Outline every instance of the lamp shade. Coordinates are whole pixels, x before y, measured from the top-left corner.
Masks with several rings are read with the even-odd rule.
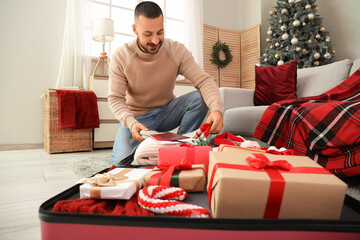
[[[114,24],[113,20],[106,18],[99,18],[92,21],[92,39],[99,42],[109,42],[114,40]]]

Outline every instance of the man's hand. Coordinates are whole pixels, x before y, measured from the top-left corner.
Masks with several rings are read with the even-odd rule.
[[[206,123],[211,123],[212,125],[210,129],[210,134],[213,134],[220,133],[222,129],[224,124],[223,123],[222,113],[220,111],[216,110],[211,112],[206,121]]]
[[[141,142],[145,139],[140,135],[140,131],[143,130],[148,131],[148,128],[139,122],[134,123],[131,127],[131,130],[132,136],[136,141]]]

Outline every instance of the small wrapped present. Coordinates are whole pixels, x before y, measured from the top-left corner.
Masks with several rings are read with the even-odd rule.
[[[82,179],[77,183],[85,183],[80,186],[80,198],[87,199],[123,199],[127,200],[131,198],[142,186],[142,179],[145,175],[151,171],[151,169],[145,169],[123,168],[115,168],[109,172],[102,174],[98,174],[91,178]]]
[[[183,160],[185,160],[191,164],[204,164],[205,166],[205,173],[207,177],[207,175],[209,162],[209,153],[213,149],[209,146],[182,146],[178,147],[167,147],[161,148],[159,149],[158,164],[161,165],[163,164],[178,163]]]
[[[205,164],[196,164],[192,165],[187,163],[182,162],[177,164],[172,164],[158,165],[154,170],[149,173],[144,177],[143,182],[144,187],[151,185],[159,185],[168,187],[171,186],[175,187],[179,187],[188,192],[201,192],[205,190],[205,182],[206,178],[205,171]]]
[[[211,152],[209,160],[208,191],[209,204],[215,218],[255,218],[260,219],[265,218],[298,219],[339,219],[347,187],[347,185],[335,176],[308,157],[298,156],[268,154],[259,152],[243,152]]]

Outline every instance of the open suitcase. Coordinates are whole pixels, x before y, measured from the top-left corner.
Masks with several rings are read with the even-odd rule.
[[[79,183],[43,203],[40,207],[39,212],[39,216],[41,224],[42,240],[101,239],[180,239],[276,239],[324,239],[328,240],[335,239],[360,239],[360,202],[348,196],[346,196],[340,220],[317,220],[277,219],[222,219],[210,218],[206,219],[177,217],[162,215],[151,217],[119,216],[95,214],[88,214],[53,212],[52,209],[55,203],[60,200],[76,199],[79,198]],[[195,204],[208,208],[208,201],[206,192],[201,193],[189,193],[188,197],[184,202]]]

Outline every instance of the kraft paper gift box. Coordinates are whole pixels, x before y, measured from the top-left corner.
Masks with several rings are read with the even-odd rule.
[[[204,164],[205,166],[205,171],[206,177],[208,172],[209,158],[209,153],[213,149],[209,146],[182,146],[180,147],[164,147],[159,149],[158,162],[159,165],[166,163],[178,163],[183,160],[187,160],[190,164]]]
[[[107,173],[95,175],[93,178],[89,178],[78,181],[85,183],[80,186],[80,198],[87,199],[120,199],[127,200],[131,198],[142,186],[142,179],[145,175],[151,171],[151,169],[145,169],[123,168],[116,168]],[[87,183],[89,182],[93,184]]]
[[[328,171],[309,158],[301,156],[289,156],[270,154],[243,152],[211,152],[209,159],[208,190],[209,204],[215,218],[240,218],[257,219],[268,218],[291,219],[339,219],[341,213],[347,187],[347,185]],[[265,165],[265,168],[258,169],[250,166],[249,162],[255,165]],[[285,167],[290,168],[287,171]],[[291,168],[287,164],[291,164]]]
[[[203,192],[205,189],[206,181],[205,168],[205,164],[195,164],[191,165],[192,169],[186,169],[178,170],[174,169],[174,171],[171,175],[171,178],[169,182],[169,186],[179,187],[188,192]],[[143,179],[143,186],[145,187],[149,185],[164,185],[160,183],[164,176],[157,176],[154,174],[158,174],[162,171],[167,171],[165,170],[158,170],[155,167],[154,170],[145,175]],[[154,178],[152,184],[149,184],[149,179]],[[163,184],[166,185],[168,184]]]

